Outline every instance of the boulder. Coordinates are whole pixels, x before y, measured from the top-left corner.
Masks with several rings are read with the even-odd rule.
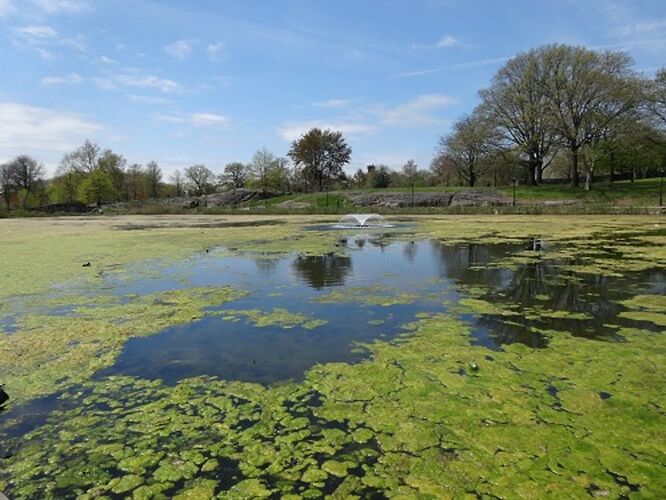
[[[511,205],[511,200],[506,197],[502,194],[494,191],[486,190],[470,190],[457,191],[452,197],[450,202],[450,206],[472,206],[476,207],[499,206]]]

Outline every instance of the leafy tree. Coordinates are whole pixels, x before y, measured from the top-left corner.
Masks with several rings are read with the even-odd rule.
[[[363,170],[359,168],[355,173],[353,177],[353,181],[354,185],[358,188],[362,188],[367,186],[368,180],[368,176]]]
[[[632,59],[624,52],[597,52],[586,48],[563,45],[551,45],[542,49],[541,56],[548,76],[544,88],[547,94],[547,105],[545,111],[554,118],[554,129],[561,141],[569,150],[571,157],[570,177],[572,186],[577,187],[580,183],[579,166],[581,149],[594,144],[612,122],[637,106],[640,96],[638,83],[631,69]]]
[[[209,193],[212,188],[212,183],[215,175],[204,165],[198,164],[185,168],[185,177],[189,185],[189,189],[192,194],[196,196],[200,196]]]
[[[347,145],[341,132],[313,128],[300,138],[294,141],[288,154],[296,166],[303,166],[302,172],[309,184],[313,185],[321,192],[331,179],[339,176],[342,172],[342,167],[351,160],[351,148]]]
[[[371,176],[371,184],[373,188],[387,188],[391,183],[391,179],[390,170],[386,165],[377,166]]]
[[[144,186],[144,171],[141,165],[136,163],[129,166],[125,175],[125,188],[129,200],[138,200],[144,198],[144,194],[143,190]]]
[[[232,162],[225,165],[224,169],[223,182],[233,188],[244,188],[248,179],[248,167],[244,164],[240,162]]]
[[[544,170],[549,164],[557,137],[552,115],[548,112],[549,96],[547,89],[547,82],[551,75],[549,67],[545,64],[544,56],[550,47],[535,49],[518,55],[510,60],[496,73],[490,87],[480,92],[484,104],[493,116],[494,121],[507,139],[520,148],[527,157],[528,175],[528,182],[533,185],[541,182]]]
[[[86,203],[94,203],[99,207],[105,202],[112,201],[117,195],[113,185],[112,179],[109,173],[101,169],[97,169],[88,175],[82,182],[80,186],[80,196]]]
[[[113,184],[116,198],[121,198],[124,191],[125,183],[125,166],[127,162],[125,158],[121,155],[117,154],[112,151],[107,149],[101,153],[97,159],[95,168],[99,168],[107,172]]]

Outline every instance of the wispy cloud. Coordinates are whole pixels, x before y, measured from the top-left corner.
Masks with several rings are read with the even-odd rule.
[[[190,40],[178,40],[166,46],[165,45],[164,49],[167,54],[174,59],[181,61],[186,60],[191,55],[193,47],[194,41]]]
[[[42,85],[51,86],[65,84],[76,84],[82,82],[83,78],[79,74],[75,73],[71,73],[65,76],[54,76],[44,77],[41,81]]]
[[[58,33],[55,29],[50,26],[42,25],[30,25],[14,29],[15,32],[22,36],[30,38],[43,39],[51,39],[57,37]]]
[[[347,107],[355,101],[352,99],[330,99],[325,101],[314,102],[313,105],[317,107],[334,109],[338,109]]]
[[[407,128],[416,127],[423,127],[441,124],[442,120],[433,114],[442,108],[454,105],[458,102],[452,97],[443,94],[424,94],[395,107],[387,109],[382,112],[381,120],[384,125],[395,127],[403,127]]]
[[[230,121],[228,117],[217,113],[207,112],[197,112],[199,113],[182,114],[178,113],[164,114],[159,114],[154,117],[158,120],[165,123],[178,124],[186,124],[196,128],[205,127],[219,127],[228,125]]]
[[[206,50],[209,60],[214,61],[219,61],[225,53],[226,49],[226,43],[219,41],[208,45]]]
[[[458,39],[452,35],[447,34],[434,43],[432,44],[412,44],[412,49],[442,49],[454,47],[462,45],[459,39]]]
[[[435,68],[402,73],[395,76],[400,77],[409,77],[420,76],[450,70],[459,70],[479,67],[498,64],[507,61],[510,57],[497,57],[499,58],[484,59],[452,64]]]
[[[387,128],[407,128],[430,127],[443,124],[446,120],[437,114],[444,108],[457,104],[456,100],[452,97],[444,94],[423,94],[400,104],[392,106],[384,104],[358,104],[344,116],[336,119],[315,119],[296,122],[288,121],[278,128],[278,134],[283,140],[291,141],[299,137],[313,127],[340,131],[344,134],[353,138],[376,133]],[[348,100],[331,100],[313,104],[317,106],[332,109],[343,108],[354,101]]]
[[[102,56],[98,59],[103,63],[108,64],[118,64],[118,61],[115,60],[106,56]]]
[[[287,122],[278,128],[278,133],[283,140],[290,142],[299,138],[309,130],[313,128],[328,129],[342,132],[345,136],[352,137],[356,137],[376,133],[379,129],[377,126],[369,124],[357,122],[333,121],[323,121],[311,120],[313,121],[295,122]]]
[[[106,90],[116,90],[123,87],[128,88],[135,88],[154,89],[166,94],[179,92],[182,88],[178,83],[172,80],[150,75],[141,76],[137,75],[120,74],[105,78],[98,78],[95,80],[99,88]]]
[[[32,0],[32,3],[36,5],[49,14],[70,13],[78,13],[91,10],[92,8],[91,4],[85,0]]]
[[[99,125],[78,114],[53,109],[31,106],[16,102],[0,102],[0,116],[4,116],[0,123],[0,160],[10,158],[20,153],[34,154],[46,161],[57,160],[57,156],[75,147],[87,137],[91,137],[103,128]]]

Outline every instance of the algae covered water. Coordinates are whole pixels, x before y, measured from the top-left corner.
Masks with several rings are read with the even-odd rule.
[[[461,490],[480,497],[543,488],[580,494],[627,496],[656,493],[663,478],[663,371],[666,275],[661,262],[636,257],[654,252],[655,231],[570,244],[539,237],[449,242],[404,232],[340,232],[329,252],[240,251],[230,246],[211,246],[178,260],[144,260],[102,271],[92,281],[63,283],[37,300],[15,298],[0,319],[5,346],[23,342],[39,351],[42,344],[58,362],[49,374],[41,374],[35,361],[34,372],[6,388],[16,396],[0,417],[1,453],[0,491],[26,498],[97,496],[159,498],[187,494],[201,499],[219,495],[232,497],[407,496],[448,496]]]

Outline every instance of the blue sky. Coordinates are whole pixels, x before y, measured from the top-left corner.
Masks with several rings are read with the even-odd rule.
[[[474,108],[478,92],[508,57],[535,46],[557,42],[629,51],[636,63],[636,68],[649,76],[666,63],[666,3],[662,0],[495,1],[435,0],[299,0],[261,1],[189,0],[0,0],[0,162],[22,153],[33,154],[53,172],[63,154],[88,138],[125,155],[130,162],[158,161],[166,172],[202,162],[218,173],[230,161],[249,161],[254,151],[264,146],[279,156],[286,155],[291,140],[312,126],[342,129],[354,151],[349,171],[370,163],[384,163],[396,169],[413,157],[422,168],[429,165],[438,139],[458,116]]]

